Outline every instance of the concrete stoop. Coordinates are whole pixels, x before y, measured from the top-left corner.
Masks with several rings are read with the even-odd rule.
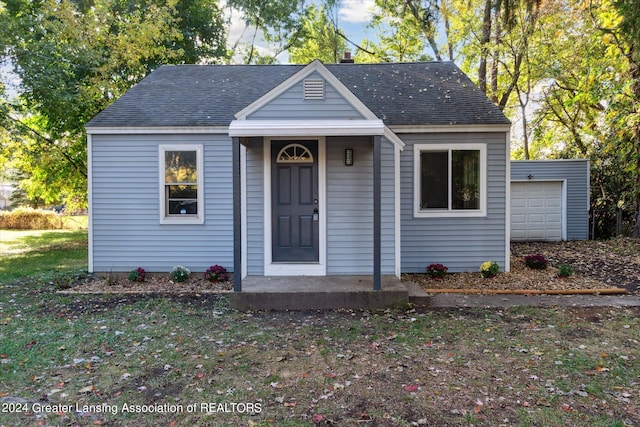
[[[230,305],[234,308],[240,310],[285,310],[368,309],[395,308],[406,307],[409,302],[409,293],[406,287],[400,280],[392,276],[383,276],[382,281],[382,290],[374,291],[371,276],[324,276],[320,277],[306,276],[283,276],[273,277],[249,276],[243,279],[242,291],[229,294]]]

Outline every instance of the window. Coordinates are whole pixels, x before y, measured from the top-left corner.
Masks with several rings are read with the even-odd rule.
[[[203,201],[202,174],[203,170],[202,161],[202,145],[161,145],[160,150],[160,180],[161,184],[160,195],[160,217],[161,223],[186,224],[203,224]]]
[[[459,216],[486,216],[486,144],[415,144],[414,149],[414,164],[415,176],[414,213],[416,217]]]

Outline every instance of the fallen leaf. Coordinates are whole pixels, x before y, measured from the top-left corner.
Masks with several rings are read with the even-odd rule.
[[[407,391],[411,392],[415,391],[420,387],[416,384],[411,384],[413,385],[405,385],[403,388]]]
[[[94,385],[91,385],[84,387],[77,392],[82,394],[84,393],[88,393],[93,391],[97,389],[96,388]]]

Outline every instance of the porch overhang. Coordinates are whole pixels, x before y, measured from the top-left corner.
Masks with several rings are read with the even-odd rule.
[[[381,136],[385,134],[385,126],[382,120],[376,119],[359,119],[355,120],[235,120],[230,123],[229,128],[229,137],[288,137],[292,136],[296,137],[317,136]]]

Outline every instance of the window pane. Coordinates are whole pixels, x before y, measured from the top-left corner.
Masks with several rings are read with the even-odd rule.
[[[171,198],[168,202],[168,206],[169,210],[168,215],[197,215],[197,200],[172,200]]]
[[[193,185],[167,185],[168,193],[168,197],[171,199],[197,199],[197,186]]]
[[[167,208],[168,210],[167,215],[197,215],[197,186],[193,185],[166,185],[166,192]]]
[[[448,209],[448,152],[421,152],[421,209]]]
[[[165,183],[193,183],[197,182],[196,151],[165,151]]]
[[[452,209],[456,210],[479,209],[480,205],[480,152],[477,150],[452,150]]]

